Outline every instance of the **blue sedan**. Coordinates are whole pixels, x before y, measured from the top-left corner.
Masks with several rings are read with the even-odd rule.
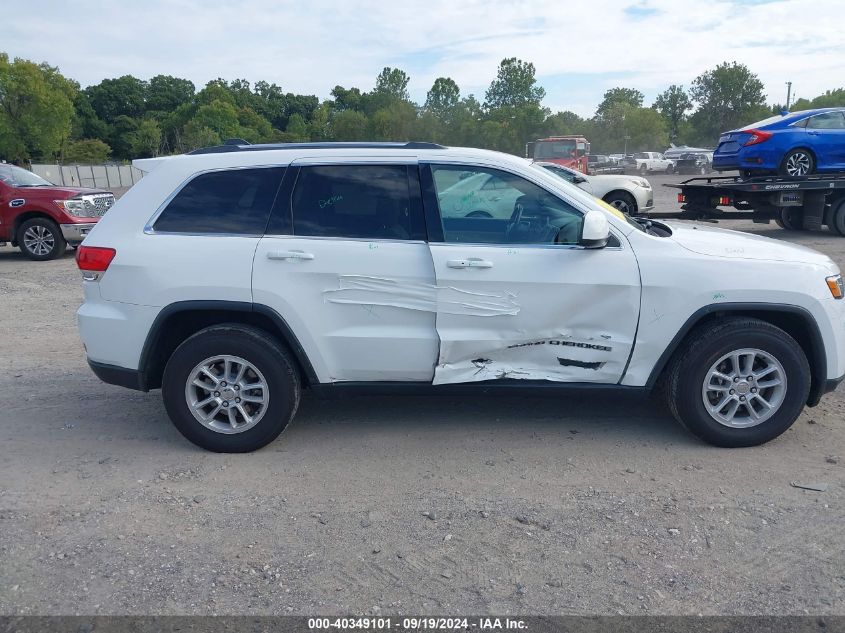
[[[803,176],[814,173],[845,171],[845,108],[823,108],[789,113],[768,118],[745,127],[722,134],[713,156],[713,168],[719,171],[740,170],[743,175],[774,173],[789,176]]]

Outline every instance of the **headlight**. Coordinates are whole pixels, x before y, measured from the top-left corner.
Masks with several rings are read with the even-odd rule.
[[[631,181],[635,186],[637,186],[648,189],[651,188],[650,182],[645,179],[641,178],[632,178]]]
[[[77,217],[94,217],[96,214],[95,209],[86,209],[85,206],[84,201],[79,199],[67,199],[63,200],[56,200],[55,203],[66,212]]]
[[[843,280],[841,275],[836,275],[825,278],[831,293],[835,299],[842,299],[845,294],[845,289],[843,289]]]

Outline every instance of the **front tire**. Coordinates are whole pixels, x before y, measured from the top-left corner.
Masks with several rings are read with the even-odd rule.
[[[604,201],[617,209],[627,215],[634,216],[638,211],[638,206],[636,201],[632,195],[626,192],[620,191],[613,192],[605,196]]]
[[[640,166],[639,171],[640,175],[642,176],[646,176],[648,171],[647,166],[644,164]]]
[[[21,224],[18,230],[17,241],[20,249],[29,259],[37,261],[45,261],[57,258],[64,254],[67,244],[58,225],[50,219],[38,217],[27,220]]]
[[[796,341],[783,330],[764,321],[751,318],[735,317],[705,326],[695,333],[677,352],[669,369],[667,388],[667,400],[674,417],[695,435],[713,445],[732,448],[754,446],[770,441],[784,432],[794,423],[806,404],[810,387],[810,368],[805,354]]]
[[[206,328],[190,337],[177,347],[168,361],[163,375],[162,390],[165,407],[171,420],[183,436],[196,445],[213,452],[234,453],[251,452],[269,444],[285,429],[297,410],[301,392],[300,378],[290,355],[277,341],[262,330],[237,324],[224,324]]]
[[[809,150],[800,148],[791,151],[786,155],[782,161],[779,170],[779,174],[787,176],[805,176],[811,174],[815,171],[815,158]]]

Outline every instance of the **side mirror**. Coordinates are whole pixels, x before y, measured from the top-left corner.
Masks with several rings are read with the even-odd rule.
[[[577,245],[587,249],[596,249],[603,248],[607,245],[610,235],[609,224],[605,215],[601,211],[595,210],[589,210],[584,217],[582,236]]]

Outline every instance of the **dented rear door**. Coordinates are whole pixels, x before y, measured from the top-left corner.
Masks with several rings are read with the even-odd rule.
[[[575,205],[559,199],[560,205],[543,196],[551,194],[515,175],[510,181],[523,194],[515,197],[523,207],[518,222],[526,226],[501,226],[495,218],[470,218],[441,221],[440,226],[431,226],[435,216],[429,207],[436,203],[436,193],[449,187],[451,179],[471,176],[474,168],[468,167],[456,175],[454,165],[438,176],[438,165],[423,169],[431,252],[439,295],[449,292],[455,301],[438,301],[436,324],[440,347],[434,378],[435,385],[501,379],[544,380],[562,382],[617,383],[621,378],[632,349],[637,326],[640,297],[640,284],[637,261],[623,236],[614,236],[611,246],[590,251],[573,244],[555,244],[541,225],[549,208],[559,216],[565,240],[574,241],[576,228],[567,229],[567,210],[576,211]]]

